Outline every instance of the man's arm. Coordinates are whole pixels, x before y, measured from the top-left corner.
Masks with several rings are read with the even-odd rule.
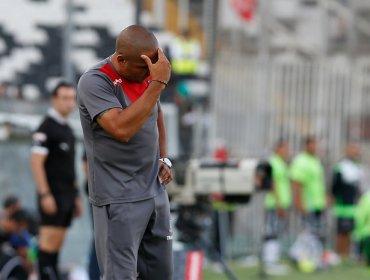
[[[165,85],[159,82],[155,82],[154,80],[168,82],[170,75],[170,64],[160,48],[158,51],[158,61],[153,65],[147,56],[143,55],[142,58],[147,63],[153,82],[149,84],[146,90],[142,96],[128,107],[124,109],[118,108],[113,108],[103,112],[97,116],[97,121],[99,125],[116,139],[127,143],[138,131],[145,123],[147,119],[152,113],[155,106],[165,86]]]
[[[159,137],[159,141],[160,157],[162,158],[167,157],[166,138],[166,133],[164,121],[164,115],[161,109],[158,112],[158,117],[157,122]]]
[[[40,196],[41,201],[41,205],[44,211],[49,214],[53,214],[57,212],[57,207],[54,199],[50,191],[45,170],[44,165],[47,155],[33,152],[31,158],[31,168],[34,179],[37,189],[37,191]]]
[[[303,213],[305,212],[303,205],[302,198],[302,184],[294,180],[292,180],[291,185],[292,185],[293,195],[293,199],[295,208],[300,212]]]
[[[113,108],[103,112],[97,116],[97,121],[99,125],[116,139],[127,143],[138,131],[143,126],[153,110],[164,87],[164,85],[157,83],[151,83],[145,92],[140,98],[125,109]]]
[[[285,216],[285,209],[281,207],[281,202],[278,193],[277,189],[277,185],[278,183],[276,179],[273,179],[271,192],[275,199],[276,203],[276,207],[278,216],[282,216],[281,217]]]
[[[78,188],[77,190],[77,195],[75,199],[74,206],[74,217],[79,217],[82,215],[83,211],[83,206],[80,195],[78,193]],[[84,174],[87,181],[88,171],[88,162],[86,156],[86,151],[83,153],[85,153],[83,159],[83,168]]]
[[[159,140],[160,158],[164,158],[167,157],[166,142],[166,133],[164,121],[164,116],[162,110],[159,110],[158,113],[157,123],[159,136]],[[172,173],[170,168],[164,163],[160,160],[160,168],[159,177],[162,183],[166,184],[170,183],[173,179]]]
[[[35,153],[32,153],[31,160],[31,168],[32,172],[36,185],[38,193],[41,195],[45,194],[50,193],[50,191],[44,167],[44,164],[47,157],[47,155]]]

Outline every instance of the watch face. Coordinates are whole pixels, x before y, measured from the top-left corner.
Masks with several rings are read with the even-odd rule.
[[[172,162],[167,158],[162,158],[161,160],[169,167],[171,168],[172,166]]]

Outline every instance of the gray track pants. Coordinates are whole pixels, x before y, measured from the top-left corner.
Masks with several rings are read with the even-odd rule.
[[[155,197],[147,200],[129,203],[122,203],[112,204],[100,207],[93,206],[95,238],[96,248],[100,270],[105,280],[133,280],[138,278],[144,280],[172,280],[173,267],[172,256],[172,232],[170,224],[170,212],[168,196],[165,190]]]

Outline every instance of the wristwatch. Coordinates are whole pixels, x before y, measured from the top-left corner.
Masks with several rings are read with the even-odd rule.
[[[159,160],[163,162],[165,164],[171,169],[172,165],[172,161],[171,163],[170,159],[166,158],[160,158]]]

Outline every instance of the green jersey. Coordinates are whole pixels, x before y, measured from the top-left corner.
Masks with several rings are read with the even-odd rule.
[[[292,202],[292,197],[290,183],[289,172],[288,167],[285,161],[279,156],[275,154],[270,158],[269,162],[271,166],[272,170],[272,177],[274,186],[274,190],[268,193],[265,200],[265,204],[266,208],[270,209],[274,209],[277,207],[286,209],[290,207]]]
[[[355,215],[355,229],[354,234],[356,239],[359,240],[363,239],[367,237],[370,237],[370,191],[369,191],[363,195],[360,200],[356,208]]]
[[[291,179],[301,184],[302,188],[303,202],[303,206],[305,210],[309,212],[321,210],[325,209],[326,203],[326,196],[324,176],[324,169],[319,158],[306,152],[304,152],[296,156],[291,165],[290,169],[290,173]]]

